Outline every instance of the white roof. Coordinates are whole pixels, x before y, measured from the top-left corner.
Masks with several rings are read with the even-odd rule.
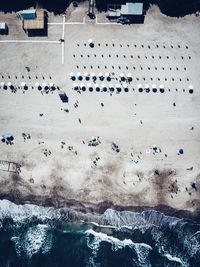
[[[6,23],[4,22],[0,22],[0,29],[6,29]]]
[[[27,9],[29,10],[24,10],[20,11],[20,14],[31,14],[36,12],[36,10],[34,9]]]

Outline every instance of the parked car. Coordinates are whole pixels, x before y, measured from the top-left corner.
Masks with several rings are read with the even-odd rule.
[[[119,18],[117,21],[117,23],[125,24],[129,24],[130,22],[130,20],[126,18]]]

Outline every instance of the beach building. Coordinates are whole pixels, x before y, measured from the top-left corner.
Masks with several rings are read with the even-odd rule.
[[[125,4],[120,6],[118,5],[109,5],[107,16],[110,19],[118,19],[118,22],[121,22],[123,25],[126,21],[126,23],[143,23],[144,21],[144,12],[143,3],[136,3],[128,2]]]
[[[4,22],[0,22],[0,34],[3,35],[7,35],[8,33],[8,27],[6,23]]]
[[[121,6],[121,18],[123,19],[127,19],[132,23],[143,23],[144,21],[143,3],[126,3],[126,4]]]
[[[46,15],[44,10],[40,9],[36,10],[24,10],[19,13],[23,23],[23,25],[22,25],[24,30],[28,35],[29,36],[36,36],[47,35],[47,20]]]

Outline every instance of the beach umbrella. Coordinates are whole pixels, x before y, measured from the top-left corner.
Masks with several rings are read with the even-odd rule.
[[[102,84],[101,86],[103,91],[106,92],[107,90],[107,88],[105,84]]]
[[[93,88],[90,82],[89,84],[88,82],[87,86],[90,92],[94,91],[93,90]]]
[[[89,74],[86,72],[84,74],[85,80],[87,80],[87,82],[90,78]]]
[[[73,88],[74,90],[78,90],[79,89],[77,83],[73,83]]]
[[[143,90],[142,84],[139,84],[138,86],[138,90],[140,93],[144,91]]]
[[[184,151],[181,147],[179,150],[179,154],[184,154]]]
[[[128,84],[127,83],[123,83],[122,85],[124,89],[125,93],[126,92],[130,91],[128,89]]]
[[[128,84],[126,83],[124,83],[122,84],[123,88],[128,88]]]
[[[21,83],[21,87],[25,90],[29,89],[28,88],[28,87],[24,81],[22,82]]]
[[[78,80],[82,80],[83,78],[80,72],[78,72],[76,76],[77,76]]]
[[[109,90],[112,92],[114,92],[114,88],[113,84],[109,84]]]
[[[10,83],[9,81],[7,84],[8,87],[11,87],[12,85],[11,81]]]
[[[121,92],[121,88],[120,84],[116,84],[115,87],[118,93]]]
[[[25,82],[21,82],[21,87],[25,87],[26,83]]]
[[[44,90],[48,90],[49,88],[47,84],[46,83],[42,83],[42,86]]]
[[[94,47],[94,43],[92,39],[91,38],[88,40],[89,46],[93,48]]]
[[[86,91],[86,87],[83,82],[82,84],[81,82],[80,87],[82,91]]]
[[[160,85],[159,88],[161,93],[164,93],[165,89],[164,90],[164,85]]]
[[[154,83],[152,86],[152,90],[155,94],[157,91],[157,87]]]
[[[100,92],[101,89],[100,88],[98,84],[96,84],[95,87],[96,91],[99,92]]]
[[[120,77],[121,81],[125,81],[126,80],[125,77],[124,73],[120,73]]]
[[[150,88],[148,84],[145,84],[145,90],[148,94],[150,92]]]
[[[36,86],[38,90],[41,91],[42,89],[41,85],[37,82],[35,84],[35,88]]]
[[[3,82],[1,82],[0,85],[2,88],[4,87],[5,83]]]
[[[99,73],[98,76],[101,81],[105,80],[104,79],[104,75],[101,73]]]
[[[132,81],[132,74],[130,73],[127,74],[127,79],[129,82]]]
[[[97,78],[95,73],[91,73],[91,76],[93,80],[96,80]]]
[[[74,80],[72,81],[76,80],[76,78],[73,72],[71,72],[70,75],[71,80]]]
[[[190,85],[189,88],[189,93],[192,94],[194,90],[193,89],[193,85]]]
[[[49,85],[52,90],[55,90],[56,88],[54,84],[55,83],[50,83]]]
[[[106,73],[105,76],[107,81],[111,81],[111,78],[109,73]]]

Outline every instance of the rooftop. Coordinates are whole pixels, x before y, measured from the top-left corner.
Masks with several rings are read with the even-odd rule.
[[[143,3],[126,3],[126,5],[122,5],[121,8],[121,15],[142,15],[143,13]]]
[[[39,29],[44,29],[44,10],[36,10],[36,19],[27,20],[23,20],[23,26],[24,30]]]

